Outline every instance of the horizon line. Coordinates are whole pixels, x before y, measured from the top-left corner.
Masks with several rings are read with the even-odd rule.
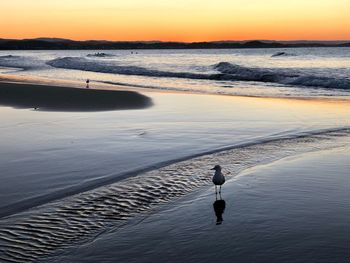
[[[208,43],[213,42],[240,42],[259,41],[263,41],[284,42],[338,42],[350,42],[350,39],[338,39],[332,40],[314,39],[310,40],[302,39],[282,40],[274,39],[250,39],[234,40],[230,39],[222,40],[210,40],[186,41],[164,40],[119,40],[97,39],[76,39],[60,37],[42,37],[20,38],[6,38],[0,37],[0,39],[5,40],[20,40],[51,39],[77,41],[98,41],[119,42],[163,42],[184,43],[199,43],[204,42]]]

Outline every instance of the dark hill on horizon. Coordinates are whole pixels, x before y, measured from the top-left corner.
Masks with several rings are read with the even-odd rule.
[[[73,40],[57,38],[44,38],[26,39],[19,40],[17,39],[0,39],[0,50],[70,50],[75,50],[92,49],[96,50],[109,49],[223,49],[256,48],[278,48],[313,47],[350,47],[350,41],[279,41],[262,40],[242,41],[224,41],[202,42],[194,42],[190,43],[180,42],[143,41],[118,41],[96,40],[77,41]]]

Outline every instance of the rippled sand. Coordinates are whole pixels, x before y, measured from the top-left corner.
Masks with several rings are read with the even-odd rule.
[[[46,258],[55,262],[162,262],[166,261],[177,262],[283,262],[315,262],[335,263],[348,261],[349,253],[348,247],[350,234],[349,225],[350,208],[349,203],[349,192],[350,180],[349,173],[350,163],[349,154],[350,150],[349,145],[343,147],[301,154],[247,170],[234,180],[230,180],[224,185],[221,202],[225,202],[225,208],[222,216],[224,220],[221,225],[216,225],[215,202],[214,186],[188,195],[177,202],[166,205],[156,213],[136,220],[122,228],[105,233],[93,241],[67,250],[53,258]]]
[[[229,180],[248,168],[305,152],[310,152],[342,146],[346,143],[350,133],[349,128],[331,131],[326,131],[284,139],[261,141],[260,143],[243,145],[207,154],[167,166],[106,186],[100,187],[94,190],[75,195],[35,209],[25,213],[6,218],[1,221],[0,237],[2,244],[0,259],[6,262],[30,262],[59,251],[68,246],[89,240],[109,229],[121,226],[130,218],[141,213],[149,213],[158,205],[180,197],[194,190],[211,183],[211,174],[209,170],[213,165],[219,163],[224,167]]]

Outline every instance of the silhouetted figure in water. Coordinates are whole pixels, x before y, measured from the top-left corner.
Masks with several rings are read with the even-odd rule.
[[[213,182],[215,186],[216,193],[217,195],[217,188],[218,184],[220,187],[219,192],[221,195],[221,187],[225,182],[225,178],[221,171],[221,169],[222,169],[220,165],[215,165],[215,167],[210,170],[215,170],[214,177],[213,175],[212,182]]]
[[[86,88],[89,88],[89,84],[90,80],[88,78],[86,81]]]
[[[220,200],[216,200],[213,204],[214,209],[216,217],[217,217],[216,224],[217,225],[221,225],[223,221],[223,214],[225,210],[226,205],[225,200],[222,200],[220,194]]]

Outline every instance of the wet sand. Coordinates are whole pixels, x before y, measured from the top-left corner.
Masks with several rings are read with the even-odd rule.
[[[254,214],[244,214],[246,207],[266,216],[265,220],[272,220],[279,215],[270,212],[281,212],[273,201],[280,199],[279,185],[261,187],[261,191],[276,193],[261,207],[265,194],[253,195],[260,191],[260,185],[253,181],[246,182],[252,187],[253,196],[229,182],[225,185],[223,196],[226,202],[223,225],[217,226],[213,206],[215,200],[210,183],[211,175],[209,169],[218,162],[231,172],[229,177],[239,176],[243,170],[288,156],[345,144],[337,142],[338,137],[347,138],[349,134],[349,105],[345,102],[237,97],[156,92],[147,94],[154,102],[154,106],[143,110],[99,112],[60,112],[24,110],[1,107],[0,167],[2,171],[0,190],[3,204],[12,208],[9,214],[6,206],[0,209],[6,216],[0,220],[0,257],[19,262],[52,262],[46,256],[58,255],[58,262],[136,262],[144,257],[144,262],[160,262],[178,257],[183,262],[213,261],[216,257],[210,249],[219,244],[225,252],[220,259],[227,262],[236,256],[229,253],[232,249],[243,261],[245,256],[238,253],[234,245],[252,255],[256,247],[244,240],[247,227],[244,222],[250,222],[250,227],[258,230],[249,230],[250,238],[260,235],[260,219]],[[311,179],[309,187],[318,189],[321,184],[313,185]],[[231,214],[238,223],[230,223]],[[273,168],[283,174],[283,167]],[[293,212],[296,207],[292,206],[286,210]],[[312,170],[314,177],[319,175],[318,171]],[[333,171],[344,171],[340,166]],[[216,233],[217,227],[222,227],[220,233]],[[123,229],[115,230],[122,225],[126,225]],[[189,211],[183,208],[189,204]]]
[[[210,262],[217,256],[205,246],[215,247],[217,242],[221,242],[221,250],[232,251],[230,227],[219,236],[208,227],[208,223],[215,226],[214,214],[219,215],[224,209],[222,202],[211,204],[215,197],[212,187],[207,188],[211,180],[210,168],[219,162],[224,167],[228,181],[224,188],[224,199],[236,199],[239,188],[230,188],[230,180],[245,178],[249,170],[257,171],[257,177],[262,174],[259,167],[270,162],[273,168],[277,160],[285,159],[289,156],[302,156],[301,160],[308,164],[307,152],[322,152],[349,144],[349,129],[321,133],[296,138],[275,140],[241,146],[176,163],[85,192],[55,201],[22,213],[15,214],[0,221],[0,232],[3,236],[5,249],[2,259],[12,259],[14,255],[22,262],[34,261],[51,262],[53,258],[47,259],[46,255],[58,256],[60,262],[114,262],[117,257],[119,262],[162,262],[170,255],[176,259],[182,258],[176,254],[181,247],[187,254],[191,250],[191,258],[178,262],[195,262],[202,257]],[[243,201],[240,207],[244,209],[248,204],[256,213],[245,215],[241,211],[235,216],[235,220],[251,221],[252,237],[259,235],[254,228],[266,227],[266,235],[272,235],[270,221],[284,213],[295,213],[295,202],[303,202],[309,198],[318,199],[319,190],[327,186],[323,179],[325,175],[333,174],[323,167],[316,171],[315,167],[329,158],[311,163],[309,177],[282,177],[276,184],[277,176],[286,174],[283,165],[271,170],[279,173],[265,185],[255,181],[247,181],[253,192],[253,196],[243,193],[238,198]],[[343,157],[336,156],[332,171],[341,175],[339,179],[333,176],[335,186],[346,185],[348,166],[341,166],[347,163],[348,147]],[[338,202],[343,206],[349,200],[344,193],[349,193],[340,187],[339,196],[334,196],[326,190],[325,201]],[[204,207],[198,194],[210,197],[210,223],[207,216],[207,199]],[[298,216],[303,216],[305,221],[310,223],[309,207],[304,207]],[[184,202],[177,199],[187,194],[184,201],[190,205],[189,210],[182,210]],[[172,237],[179,245],[162,248]],[[226,227],[226,216],[229,206],[234,201],[229,200],[225,205],[224,223]],[[252,254],[253,249],[247,241],[242,248],[250,250],[248,254]],[[268,225],[260,226],[259,221],[262,214]],[[76,252],[82,247],[88,247],[86,259],[83,251]],[[175,234],[166,238],[162,237],[175,229]],[[135,221],[141,225],[141,230],[134,229]],[[62,260],[62,253],[74,258]],[[151,226],[144,225],[150,214]],[[244,235],[234,241],[238,244],[244,239]],[[302,188],[303,185],[309,186],[307,194]],[[169,207],[179,212],[174,214],[169,211]],[[315,206],[315,213],[324,211]],[[226,259],[233,256],[229,253],[225,253]],[[157,249],[162,249],[165,254],[161,255]],[[125,228],[128,233],[125,240],[124,233]],[[246,198],[251,199],[249,203],[245,203]],[[264,197],[269,193],[275,193],[271,196]],[[114,236],[109,240],[109,232]],[[277,202],[284,198],[285,203]],[[301,241],[306,242],[307,238],[303,237]],[[297,170],[296,174],[306,172]],[[192,211],[196,212],[194,216],[190,216]],[[30,240],[30,249],[28,245],[26,240]],[[202,233],[204,238],[197,239]],[[303,166],[298,164],[297,169]]]
[[[306,262],[323,262],[332,263],[347,262],[350,254],[348,249],[350,232],[349,228],[350,206],[349,147],[304,154],[248,170],[236,178],[227,182],[223,188],[222,201],[218,195],[216,200],[214,187],[209,187],[199,192],[190,194],[181,200],[165,206],[155,213],[144,218],[137,218],[123,228],[100,236],[93,241],[76,247],[57,256],[54,262],[175,262]],[[224,220],[220,226],[216,224],[218,214],[222,214]]]
[[[8,106],[16,108],[26,108],[45,111],[85,111],[89,112],[98,111],[122,110],[129,109],[140,109],[148,107],[152,105],[152,100],[148,97],[133,91],[100,90],[84,88],[84,89],[31,84],[24,84],[0,82],[0,106]]]

